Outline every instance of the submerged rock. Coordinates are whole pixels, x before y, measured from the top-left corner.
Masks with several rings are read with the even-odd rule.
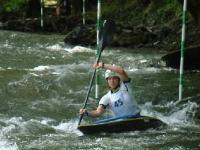
[[[198,119],[200,119],[200,100],[199,103],[195,113],[195,117]]]
[[[96,43],[96,33],[95,26],[93,25],[78,25],[78,26],[74,28],[71,32],[68,33],[64,39],[64,42],[69,44],[76,45],[85,45],[83,46],[91,45],[95,45]]]
[[[195,45],[197,46],[193,46],[188,48],[187,47],[184,53],[184,69],[189,70],[199,70],[200,68],[200,45]],[[181,54],[180,50],[175,50],[177,51],[173,51],[165,55],[161,58],[164,62],[165,61],[167,66],[170,67],[174,68],[179,69],[180,65],[180,58]]]
[[[174,42],[173,39],[175,38],[170,38],[166,39],[166,36],[170,36],[171,35],[175,36],[177,34],[173,34],[172,35],[173,31],[170,27],[164,26],[165,27],[162,26],[146,27],[142,25],[133,27],[116,23],[116,31],[115,31],[113,40],[111,44],[112,47],[122,47],[137,48],[146,47],[150,48],[167,49],[171,48],[169,45]],[[82,45],[86,46],[91,45],[95,45],[96,43],[96,28],[94,24],[92,25],[77,25],[72,31],[67,34],[64,40],[65,42],[66,43],[74,45]]]

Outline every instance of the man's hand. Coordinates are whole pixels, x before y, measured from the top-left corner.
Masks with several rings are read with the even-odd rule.
[[[102,68],[104,68],[104,63],[102,62],[97,63],[99,64],[95,64],[94,63],[93,68],[97,69]]]
[[[83,109],[81,108],[79,112],[80,116],[81,115],[87,114],[86,115],[88,114],[87,109]]]

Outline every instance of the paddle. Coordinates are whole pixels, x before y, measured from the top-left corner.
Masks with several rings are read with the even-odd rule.
[[[115,27],[115,23],[111,20],[104,20],[103,27],[101,31],[100,32],[99,50],[99,52],[98,56],[96,60],[96,64],[98,64],[101,56],[101,54],[105,47],[109,44],[112,39],[112,34],[114,31]],[[96,70],[95,68],[91,78],[88,91],[84,102],[83,109],[87,108],[86,107],[89,96],[92,86],[95,76],[96,72]],[[79,119],[78,125],[80,125],[81,122],[84,115],[82,114]]]

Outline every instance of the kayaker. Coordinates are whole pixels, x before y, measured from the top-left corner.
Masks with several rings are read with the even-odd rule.
[[[114,116],[119,117],[117,116],[135,115],[139,115],[140,111],[140,109],[137,104],[133,96],[133,92],[130,84],[131,80],[123,68],[119,66],[108,64],[100,63],[98,64],[94,64],[93,67],[97,69],[101,68],[106,69],[105,73],[105,77],[109,90],[107,94],[106,94],[100,99],[99,104],[96,110],[94,110],[80,109],[80,114],[85,114],[83,115],[94,117],[98,117],[102,115],[108,107],[112,112]]]

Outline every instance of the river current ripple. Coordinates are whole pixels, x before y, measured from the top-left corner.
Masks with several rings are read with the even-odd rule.
[[[119,149],[164,149],[176,150],[187,149],[200,149],[200,132],[199,121],[194,118],[194,111],[197,106],[195,102],[198,98],[194,97],[199,93],[200,88],[199,83],[200,77],[200,73],[197,71],[184,72],[184,97],[191,99],[175,105],[178,95],[178,85],[179,71],[165,66],[165,63],[160,60],[161,56],[166,52],[149,49],[142,49],[106,48],[102,54],[102,61],[106,63],[111,63],[123,66],[132,80],[132,85],[134,90],[135,98],[142,110],[141,114],[145,115],[157,117],[167,124],[168,126],[158,130],[151,129],[146,131],[141,131],[116,134],[100,134],[89,136],[84,135],[77,130],[78,116],[78,110],[82,107],[88,88],[90,79],[93,71],[91,66],[95,60],[95,47],[90,47],[72,46],[64,44],[63,39],[64,37],[60,35],[44,35],[24,33],[8,31],[0,31],[0,150],[44,150],[85,149],[90,150]],[[98,100],[94,100],[94,87],[92,90],[87,108],[94,108],[98,104]],[[106,92],[106,87],[103,77],[104,70],[100,70],[101,85],[100,86],[100,97]],[[110,116],[109,111],[103,117]],[[92,119],[84,118],[84,122]]]

